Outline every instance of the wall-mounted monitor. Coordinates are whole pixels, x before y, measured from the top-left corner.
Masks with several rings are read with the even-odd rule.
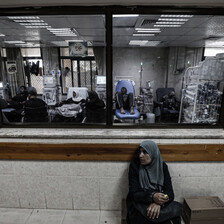
[[[44,84],[46,85],[50,84],[54,84],[54,77],[52,76],[45,76],[44,79]]]

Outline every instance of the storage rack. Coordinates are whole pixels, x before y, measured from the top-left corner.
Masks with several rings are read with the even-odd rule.
[[[224,78],[223,75],[224,67],[222,61],[218,58],[214,57],[210,57],[205,60],[198,65],[194,67],[190,67],[185,71],[184,78],[184,83],[182,91],[182,95],[180,108],[179,119],[179,123],[217,123],[219,116],[221,105],[222,91],[218,91],[218,83]]]

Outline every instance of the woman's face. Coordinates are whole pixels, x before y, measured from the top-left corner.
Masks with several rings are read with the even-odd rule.
[[[146,165],[150,164],[151,160],[152,160],[150,156],[144,149],[145,148],[140,148],[139,151],[139,156],[140,164],[142,165]]]

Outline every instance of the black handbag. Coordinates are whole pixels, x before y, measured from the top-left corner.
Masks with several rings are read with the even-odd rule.
[[[178,202],[174,201],[173,201],[168,204],[169,205],[161,206],[159,217],[157,218],[152,219],[147,216],[147,209],[149,205],[148,203],[134,203],[136,208],[149,222],[154,223],[158,223],[163,222],[172,218],[182,216],[182,204]]]

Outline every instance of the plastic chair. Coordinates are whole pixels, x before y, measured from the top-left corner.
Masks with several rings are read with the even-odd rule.
[[[121,80],[117,83],[116,88],[116,92],[120,92],[122,87],[125,87],[127,90],[127,94],[131,92],[131,94],[132,92],[134,97],[135,95],[135,90],[133,84],[131,80]],[[122,119],[136,119],[140,118],[140,113],[136,108],[134,105],[134,112],[136,113],[132,114],[131,115],[129,110],[125,110],[125,114],[121,114],[120,111],[120,109],[116,109],[115,114],[117,118]]]

